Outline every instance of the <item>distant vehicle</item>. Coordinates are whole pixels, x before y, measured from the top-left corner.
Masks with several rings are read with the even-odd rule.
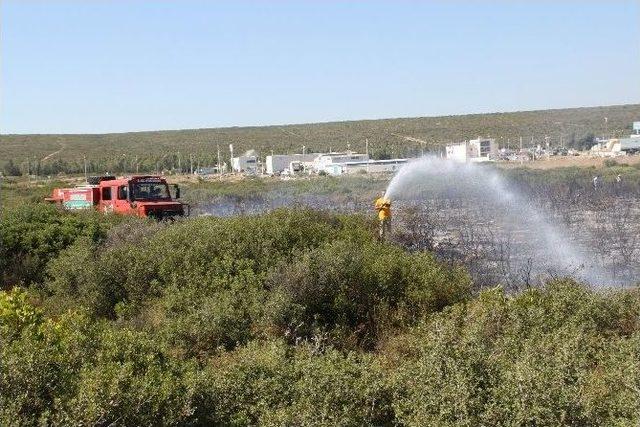
[[[95,209],[101,212],[149,217],[161,220],[189,215],[189,205],[177,201],[180,197],[180,187],[174,184],[175,195],[172,199],[168,184],[165,179],[159,176],[136,176],[117,179],[112,176],[103,176],[101,177],[89,177],[87,185],[70,188],[57,188],[53,190],[52,196],[45,199],[46,201],[57,204],[65,209],[74,210]]]

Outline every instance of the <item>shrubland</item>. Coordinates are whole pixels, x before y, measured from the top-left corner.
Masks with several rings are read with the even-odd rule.
[[[547,135],[554,144],[583,149],[589,148],[595,136],[604,134],[603,117],[607,117],[608,136],[625,136],[631,133],[632,122],[638,119],[640,108],[638,104],[596,107],[431,117],[402,118],[254,127],[239,127],[99,134],[72,134],[0,135],[0,171],[6,176],[34,174],[40,176],[51,176],[59,173],[82,174],[85,164],[90,173],[101,174],[106,172],[121,173],[164,171],[183,171],[217,164],[219,149],[224,162],[229,163],[228,143],[233,143],[236,155],[253,149],[263,158],[271,153],[282,154],[301,152],[304,145],[307,153],[352,150],[363,152],[367,149],[372,157],[378,159],[419,156],[425,148],[439,154],[445,144],[483,136],[496,138],[501,146],[517,147],[520,136],[531,147],[544,143]]]
[[[460,267],[439,263],[430,252],[407,250],[395,244],[377,242],[374,223],[362,216],[337,214],[302,208],[277,210],[267,214],[226,218],[202,217],[166,224],[136,219],[61,212],[51,207],[26,204],[6,210],[0,218],[3,289],[0,293],[0,425],[466,425],[636,425],[640,420],[640,294],[637,289],[591,289],[566,277],[517,293],[506,293],[500,285],[476,293],[469,275]]]

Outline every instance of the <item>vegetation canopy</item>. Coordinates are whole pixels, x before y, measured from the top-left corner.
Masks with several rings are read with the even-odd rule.
[[[509,295],[500,286],[475,293],[469,276],[460,266],[443,264],[427,251],[408,251],[398,244],[377,242],[374,223],[357,214],[335,214],[306,208],[282,209],[260,215],[226,218],[204,217],[167,224],[128,218],[63,212],[48,206],[24,204],[7,209],[0,218],[2,286],[0,293],[0,425],[470,425],[633,425],[640,422],[640,295],[636,289],[596,292],[569,279],[557,279],[544,286]]]

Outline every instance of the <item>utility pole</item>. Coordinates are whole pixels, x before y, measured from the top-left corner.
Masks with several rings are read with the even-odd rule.
[[[536,149],[534,141],[534,137],[532,134],[531,139],[531,146],[533,149],[533,159],[535,162],[536,158]]]
[[[522,153],[523,145],[523,139],[521,135],[519,138],[520,146],[520,150],[519,154],[521,166],[523,163]]]
[[[550,158],[549,147],[550,149],[549,136],[547,135],[545,135],[545,142],[547,158],[548,159]]]
[[[306,147],[304,144],[302,147],[302,154],[305,155],[306,153]]]
[[[88,182],[87,166],[86,155],[83,155],[84,172],[85,182],[89,183]]]
[[[139,172],[139,166],[138,157],[136,154],[135,158],[136,170],[136,174],[140,173]]]
[[[217,143],[217,166],[218,174],[220,174],[222,173],[221,164],[220,150],[219,143]]]
[[[178,169],[180,174],[182,174],[181,161],[181,156],[180,152],[177,153],[178,157]]]
[[[365,138],[365,153],[368,159],[369,155],[369,147],[368,138]]]
[[[190,174],[193,175],[193,155],[194,154],[190,153]]]

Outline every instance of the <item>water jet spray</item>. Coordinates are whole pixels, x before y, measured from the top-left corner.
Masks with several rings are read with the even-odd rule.
[[[536,257],[538,273],[550,276],[566,276],[570,275],[593,284],[610,284],[614,282],[608,273],[601,269],[596,261],[593,250],[589,251],[572,241],[561,228],[552,223],[549,216],[539,207],[533,205],[527,197],[509,184],[499,172],[490,167],[467,163],[459,163],[434,157],[424,157],[403,166],[391,180],[384,194],[384,198],[394,202],[424,200],[428,198],[449,197],[467,198],[471,200],[479,198],[495,207],[496,214],[500,216],[500,222],[512,224],[526,237],[526,243],[532,246],[537,253]]]

